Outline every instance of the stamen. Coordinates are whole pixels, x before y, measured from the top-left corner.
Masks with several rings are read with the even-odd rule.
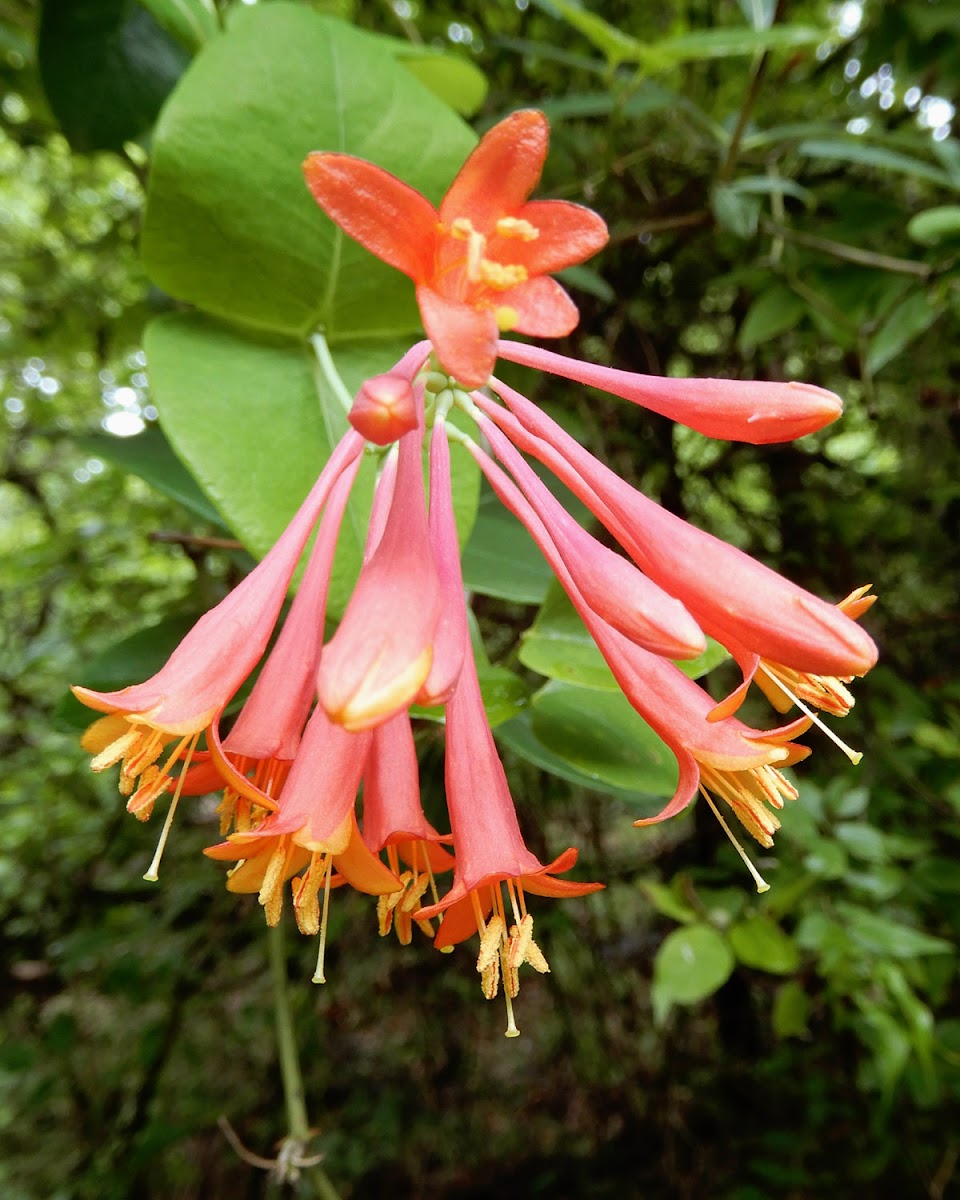
[[[274,927],[278,924],[282,912],[283,900],[283,878],[289,857],[288,836],[281,836],[271,855],[262,881],[258,899],[265,912],[265,917],[268,925]]]
[[[726,835],[734,847],[754,879],[758,893],[763,893],[769,890],[770,885],[762,878],[717,808],[707,790],[702,785],[699,789],[704,797]]]
[[[804,714],[835,743],[838,747],[855,766],[862,760],[863,754],[852,749],[806,705],[779,679],[769,671],[761,660],[758,668],[783,691]]]
[[[136,745],[143,733],[137,729],[130,729],[112,742],[104,749],[93,757],[90,765],[91,770],[98,773],[112,766],[123,758],[132,747]]]
[[[200,735],[199,731],[187,739],[183,739],[160,773],[165,776],[169,768],[183,746],[185,741],[189,740],[189,748],[185,756],[184,765],[179,775],[176,788],[170,803],[153,860],[143,878],[147,881],[154,882],[158,881],[158,870],[165,848],[191,759]]]
[[[506,291],[528,280],[528,273],[526,268],[519,264],[504,264],[485,258],[479,258],[475,272],[471,274],[468,258],[468,274],[471,279],[476,280],[498,291]]]
[[[316,968],[312,979],[313,983],[325,983],[324,964],[331,884],[333,860],[332,855],[327,855],[323,905],[320,926],[320,938]]]
[[[495,225],[496,234],[504,238],[514,238],[526,242],[536,240],[540,235],[540,230],[527,220],[513,217],[499,218]]]

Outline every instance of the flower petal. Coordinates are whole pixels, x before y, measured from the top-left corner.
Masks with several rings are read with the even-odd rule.
[[[468,218],[479,232],[488,232],[500,217],[513,214],[524,202],[538,182],[546,156],[549,139],[549,126],[545,116],[536,110],[519,110],[501,121],[487,133],[467,159],[443,200],[440,210],[440,220],[446,227],[459,217]]]
[[[421,285],[417,290],[417,298],[425,328],[441,366],[467,389],[484,386],[495,364],[498,329],[493,310],[479,310],[471,306],[446,299],[431,288]]]
[[[561,285],[548,276],[540,276],[529,280],[503,293],[502,305],[516,313],[509,323],[511,328],[525,335],[540,337],[559,337],[568,335],[579,323],[579,310]],[[510,345],[514,343],[500,343]]]
[[[314,152],[302,164],[306,181],[317,202],[335,223],[373,254],[418,282],[429,277],[433,269],[439,215],[431,203],[416,190],[376,165],[351,155]]]
[[[504,259],[525,266],[530,275],[550,274],[590,258],[607,244],[609,235],[606,224],[600,216],[587,207],[566,201],[552,200],[540,200],[526,203],[516,214],[517,219],[526,221],[538,230],[538,236],[531,240],[509,239],[509,253],[503,255]],[[499,242],[491,242],[490,252],[499,258]]]

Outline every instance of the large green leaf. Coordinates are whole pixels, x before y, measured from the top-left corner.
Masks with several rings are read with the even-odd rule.
[[[145,341],[152,383],[162,424],[175,450],[237,534],[257,556],[262,556],[279,536],[318,475],[347,425],[341,401],[325,383],[308,345],[259,343],[200,314],[173,314],[155,319],[148,328]],[[342,529],[330,597],[331,613],[341,613],[359,567],[372,487],[373,461],[362,466]],[[339,363],[344,374],[370,374],[372,346],[343,347]],[[381,350],[380,371],[398,356],[388,350]]]
[[[376,260],[334,226],[317,207],[303,181],[300,164],[311,150],[345,151],[372,160],[437,200],[474,144],[474,135],[450,109],[420,85],[377,39],[304,6],[279,1],[237,12],[227,33],[210,41],[196,58],[158,120],[142,243],[143,258],[151,276],[163,289],[210,312],[265,329],[302,336],[321,325],[330,341],[414,331],[420,321],[409,279]]]
[[[78,150],[115,149],[147,132],[189,60],[185,51],[143,6],[130,0],[45,0],[41,15],[38,45],[38,61],[44,88],[51,107],[71,145]]]
[[[791,937],[765,913],[754,913],[733,925],[728,932],[730,943],[739,961],[750,967],[776,974],[791,974],[797,969],[800,959],[799,949]]]
[[[673,754],[619,692],[601,692],[551,680],[532,699],[532,731],[542,745],[588,778],[624,790],[656,796],[672,796],[677,782],[677,765]]]
[[[873,375],[899,356],[912,342],[929,328],[940,316],[942,308],[933,302],[925,287],[912,293],[893,310],[870,340],[868,345],[865,365],[868,372]]]

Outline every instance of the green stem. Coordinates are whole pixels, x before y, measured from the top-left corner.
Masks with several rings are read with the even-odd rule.
[[[282,922],[268,932],[270,964],[278,1050],[288,1127],[288,1138],[296,1141],[303,1148],[312,1136],[307,1114],[303,1083],[288,992],[284,932]],[[339,1194],[321,1165],[316,1164],[304,1169],[304,1173],[310,1181],[321,1200],[340,1200]]]

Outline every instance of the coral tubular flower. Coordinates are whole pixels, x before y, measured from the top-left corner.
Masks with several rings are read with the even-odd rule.
[[[220,604],[200,618],[158,673],[144,683],[108,693],[76,686],[73,693],[86,705],[109,715],[93,723],[80,742],[94,756],[91,765],[96,772],[121,762],[120,791],[129,798],[127,808],[145,820],[159,795],[171,787],[171,773],[178,761],[183,763],[153,863],[146,876],[153,880],[200,734],[211,729],[238,688],[255,667],[268,642],[296,566],[311,531],[336,482],[359,456],[364,442],[351,430],[340,443],[293,520],[265,558]]]
[[[403,885],[403,891],[383,894],[378,901],[378,923],[381,936],[386,936],[393,927],[401,944],[410,944],[414,920],[431,939],[435,932],[429,922],[414,917],[427,890],[435,901],[439,899],[434,874],[454,868],[454,858],[439,843],[451,840],[449,836],[441,835],[427,820],[421,808],[417,758],[409,714],[402,712],[373,730],[363,778],[363,836],[365,844],[374,852],[386,851],[390,868]]]
[[[304,576],[280,633],[233,728],[221,744],[216,720],[209,733],[210,759],[190,772],[183,792],[192,795],[225,787],[220,809],[222,834],[234,825],[240,833],[256,828],[276,801],[300,744],[301,736],[315,697],[315,678],[321,652],[327,597],[338,534],[360,458],[348,467],[331,491]]]
[[[474,399],[478,406],[508,434],[513,442],[548,465],[620,542],[644,573],[684,604],[703,630],[720,641],[742,645],[757,655],[801,671],[825,675],[852,676],[865,674],[876,662],[877,650],[872,640],[848,615],[789,581],[736,548],[676,517],[620,479],[523,396],[496,380],[492,385],[511,413],[476,393]]]
[[[753,730],[732,717],[712,724],[706,719],[714,704],[708,694],[671,662],[640,647],[599,616],[581,594],[567,565],[551,543],[551,534],[514,485],[488,458],[475,448],[474,456],[502,501],[522,520],[543,550],[584,621],[630,703],[673,751],[681,773],[675,795],[659,815],[636,823],[642,825],[674,816],[689,804],[699,787],[762,889],[766,888],[713,804],[710,792],[723,798],[750,834],[767,847],[779,823],[773,810],[781,808],[784,798],[796,798],[796,791],[773,764],[789,765],[807,756],[810,750],[788,740],[809,726],[809,719],[801,719],[770,733]]]
[[[427,679],[433,659],[433,640],[440,611],[440,584],[430,545],[421,463],[422,432],[418,429],[400,438],[396,482],[382,537],[364,567],[340,625],[322,654],[318,682],[319,697],[330,718],[353,732],[371,728],[411,703]]]
[[[498,477],[487,470],[489,480],[500,497],[529,530],[558,575],[566,569],[580,594],[593,611],[625,636],[654,653],[677,659],[691,659],[707,648],[703,634],[684,606],[640,573],[629,561],[598,543],[573,520],[493,422],[483,418],[481,427],[498,457],[510,468],[538,520],[532,523],[529,511],[504,491]],[[486,470],[482,457],[470,448],[482,469]],[[562,560],[562,567],[556,561],[557,554]]]
[[[759,444],[792,440],[821,429],[842,415],[842,401],[834,393],[819,387],[798,382],[745,381],[726,379],[689,379],[643,375],[584,362],[531,345],[501,339],[496,350],[502,358],[591,386],[642,406],[710,437]]]
[[[467,648],[467,630],[458,538],[452,499],[449,447],[444,419],[435,420],[431,436],[430,459],[430,496],[429,529],[431,547],[440,582],[440,614],[433,641],[433,657],[429,674],[416,698],[418,703],[427,707],[446,702],[452,694],[459,676]]]
[[[294,885],[294,909],[301,932],[321,934],[316,979],[322,981],[328,895],[334,870],[355,889],[374,895],[398,890],[402,886],[393,873],[364,845],[354,814],[355,797],[370,745],[370,732],[353,734],[331,722],[319,704],[309,719],[300,746],[279,797],[279,812],[273,813],[255,830],[233,833],[226,841],[204,851],[210,858],[239,862],[227,881],[229,891],[258,892],[268,923],[275,926],[281,917],[284,882],[306,867],[306,872]],[[324,916],[320,917],[319,892],[324,890]]]
[[[572,847],[546,866],[527,849],[521,834],[509,788],[486,717],[473,656],[467,654],[456,690],[447,706],[446,793],[456,855],[453,886],[440,902],[420,908],[417,917],[423,920],[445,913],[435,943],[438,948],[449,947],[479,931],[482,949],[477,963],[485,997],[492,1000],[502,977],[508,1016],[507,1037],[518,1034],[511,1003],[519,988],[517,971],[524,960],[542,971],[547,965],[532,942],[532,918],[526,910],[525,893],[561,898],[586,895],[604,886],[597,883],[577,883],[553,878],[575,866],[577,852]],[[505,884],[510,902],[505,906],[501,884]]]
[[[342,153],[310,153],[303,166],[308,186],[325,213],[365,248],[414,280],[423,323],[443,368],[468,388],[484,385],[494,366],[498,333],[509,329],[535,336],[564,336],[576,326],[579,312],[564,290],[548,275],[589,258],[606,244],[608,234],[603,220],[589,209],[565,201],[527,200],[539,180],[548,147],[549,127],[543,114],[529,109],[512,113],[488,132],[468,157],[437,211],[424,196],[376,165]]]

